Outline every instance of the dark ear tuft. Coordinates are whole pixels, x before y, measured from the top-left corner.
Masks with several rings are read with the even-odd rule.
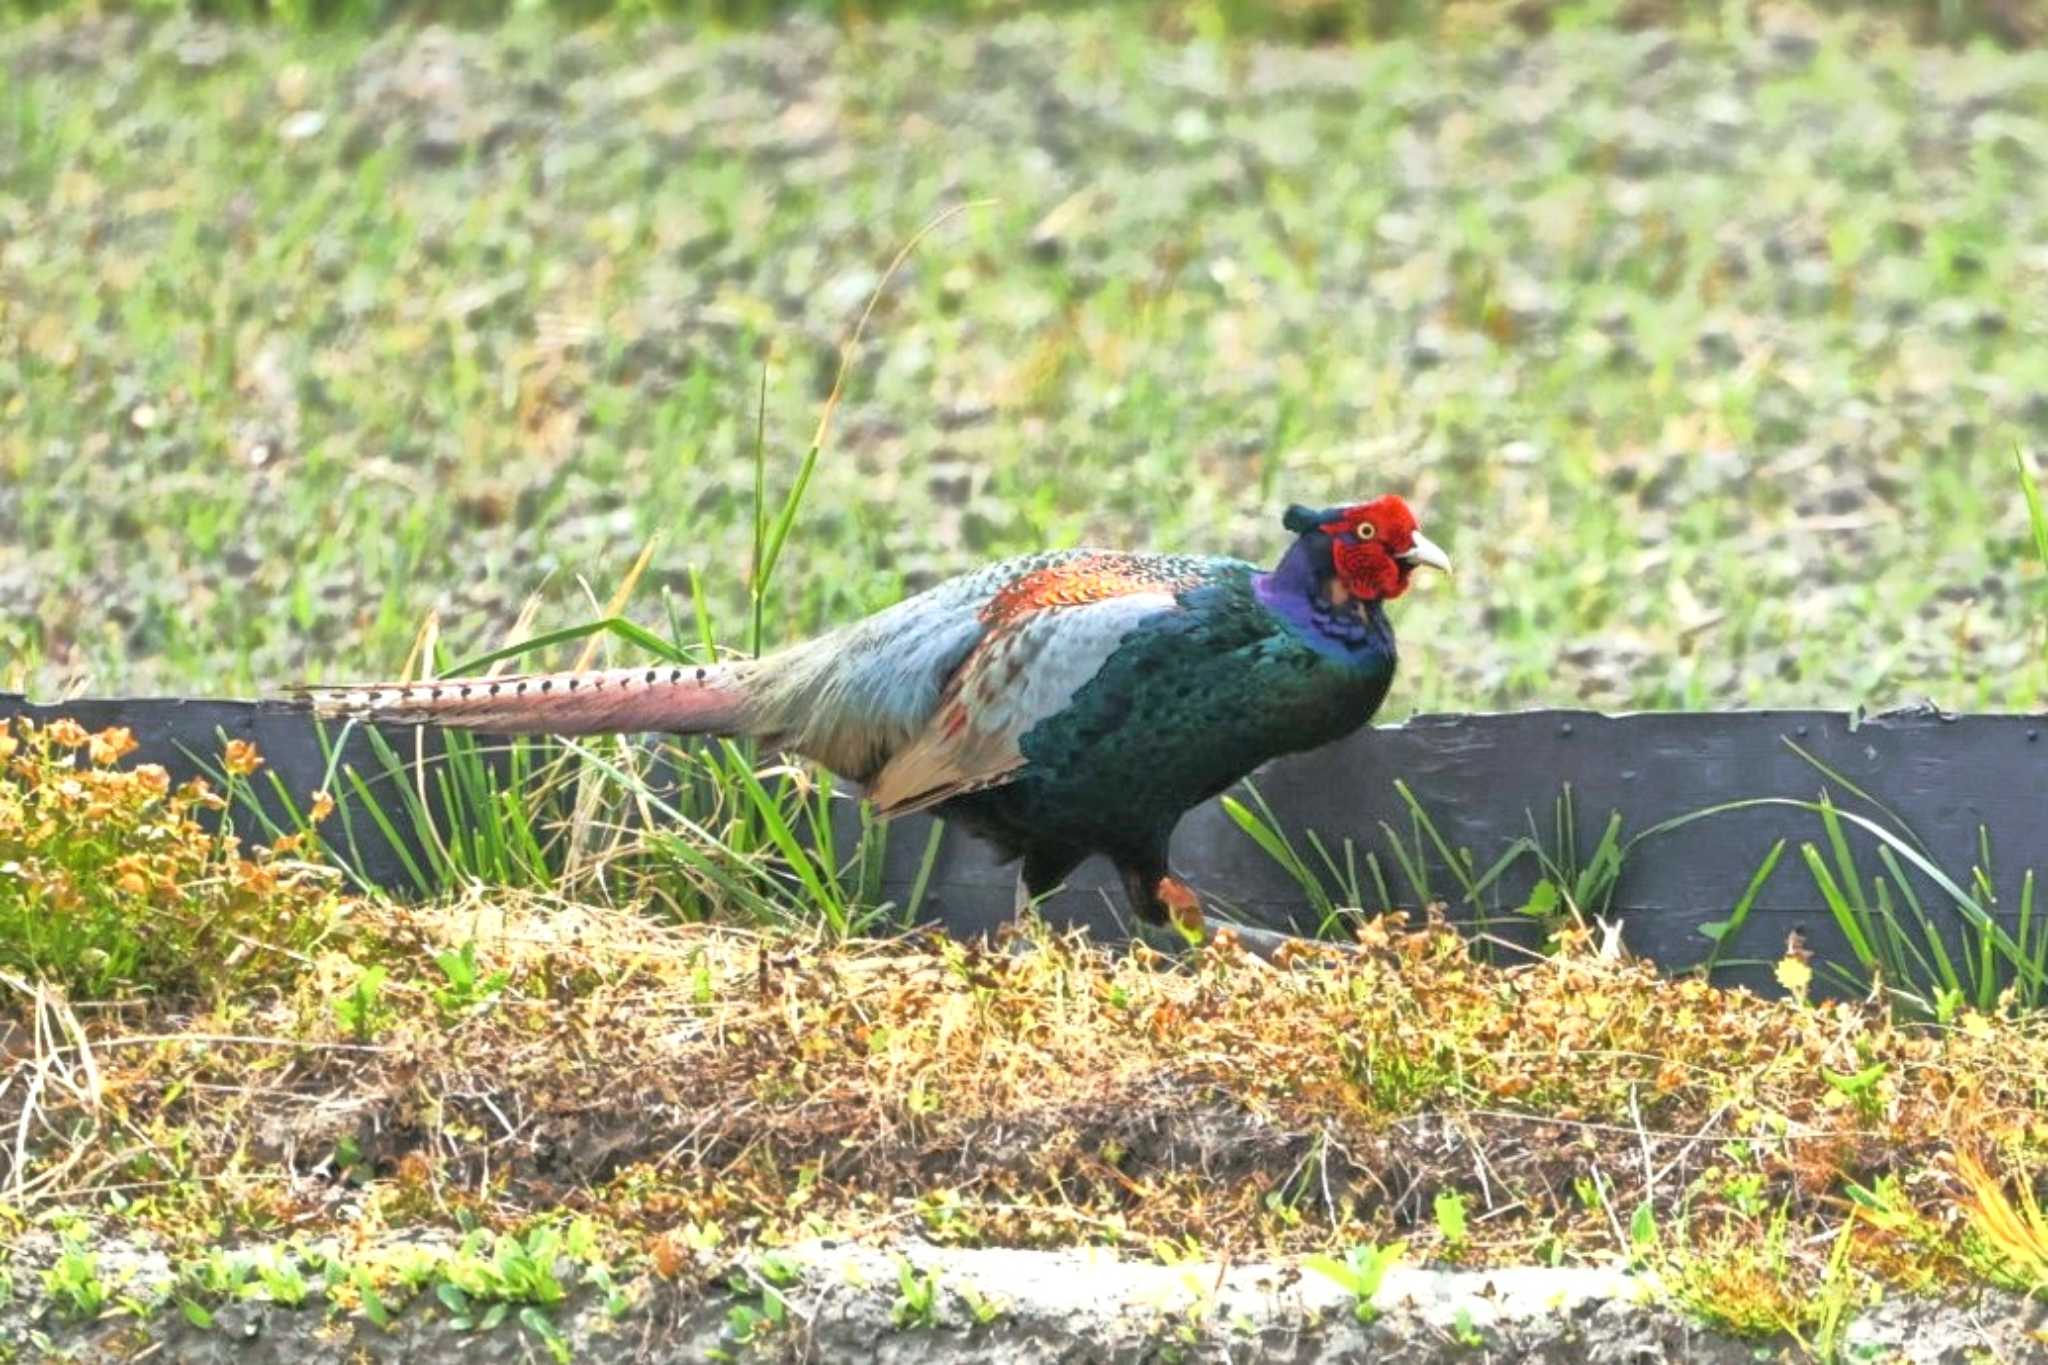
[[[1297,534],[1304,534],[1316,530],[1327,519],[1324,513],[1300,504],[1294,504],[1287,509],[1283,517],[1284,528]]]

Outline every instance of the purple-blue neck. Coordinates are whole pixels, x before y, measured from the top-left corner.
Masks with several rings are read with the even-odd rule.
[[[1297,538],[1273,570],[1253,575],[1252,586],[1255,598],[1294,628],[1308,643],[1326,653],[1361,662],[1377,655],[1392,659],[1395,642],[1381,603],[1354,599],[1340,607],[1331,606],[1327,586],[1333,574],[1328,539],[1312,532]]]

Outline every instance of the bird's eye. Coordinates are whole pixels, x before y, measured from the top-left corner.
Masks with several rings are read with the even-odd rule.
[[[1368,522],[1362,522],[1353,529],[1354,536],[1360,543],[1372,540],[1376,532],[1374,526]]]

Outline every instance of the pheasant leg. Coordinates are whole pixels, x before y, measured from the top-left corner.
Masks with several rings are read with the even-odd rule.
[[[1191,941],[1201,941],[1207,933],[1199,896],[1190,885],[1167,870],[1163,858],[1148,858],[1140,860],[1119,860],[1117,864],[1131,908],[1146,923],[1174,928]]]

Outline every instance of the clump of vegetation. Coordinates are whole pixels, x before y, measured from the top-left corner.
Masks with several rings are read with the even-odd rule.
[[[1342,1261],[1326,1254],[1316,1254],[1305,1259],[1304,1266],[1329,1279],[1354,1296],[1353,1312],[1359,1322],[1368,1324],[1377,1319],[1380,1311],[1375,1300],[1387,1272],[1400,1260],[1406,1249],[1402,1242],[1385,1247],[1369,1244],[1351,1247]]]
[[[332,872],[295,858],[297,835],[249,848],[231,831],[206,823],[224,810],[227,800],[201,778],[175,787],[160,765],[119,766],[137,745],[125,727],[91,733],[67,718],[43,726],[20,717],[0,728],[0,969],[23,980],[47,980],[75,997],[102,997],[134,991],[186,997],[281,980],[339,925],[343,909]],[[246,777],[262,760],[247,742],[230,740],[221,761],[228,774]]]

